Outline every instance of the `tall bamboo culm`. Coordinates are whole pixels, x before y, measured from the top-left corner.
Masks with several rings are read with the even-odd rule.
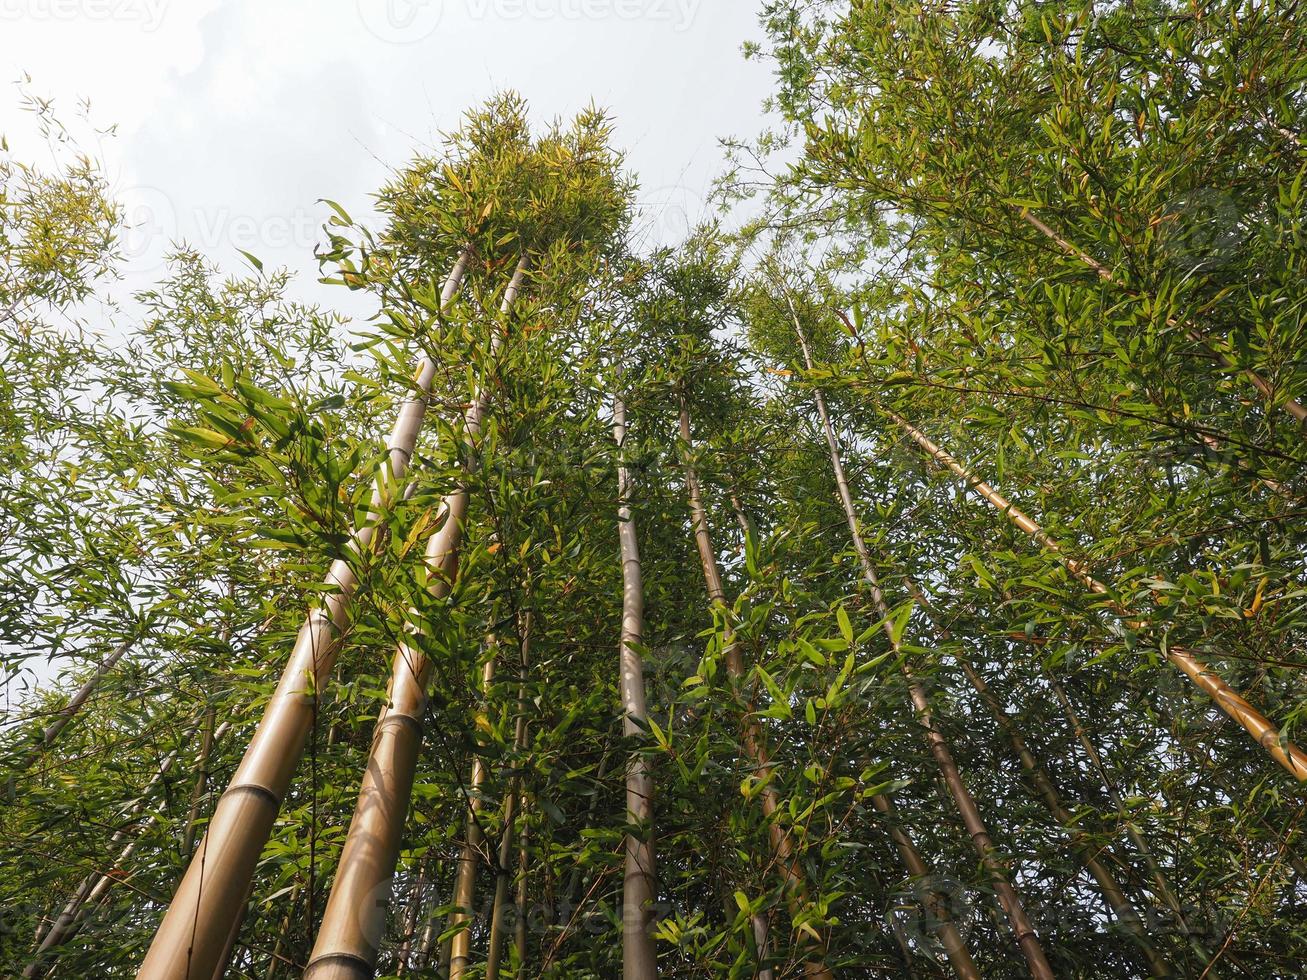
[[[939,895],[932,893],[927,886],[925,901],[931,916],[931,928],[955,972],[961,980],[980,980],[981,975],[967,948],[961,933],[944,908]],[[889,835],[908,874],[919,882],[928,885],[934,876],[907,831],[901,825],[893,798],[889,793],[873,795],[871,802],[884,821]],[[787,291],[786,300],[806,364],[810,366],[812,362],[794,305]],[[837,453],[833,460],[834,468],[837,474],[842,473],[842,462]],[[819,409],[824,408],[824,395],[819,401]],[[859,538],[855,535],[855,548]]]
[[[445,964],[449,980],[459,980],[472,965],[471,952],[471,926],[475,900],[476,880],[484,839],[480,813],[483,807],[483,791],[487,776],[487,765],[478,753],[473,760],[466,798],[465,835],[456,866],[448,928],[453,934],[443,943],[442,960]],[[496,673],[496,640],[492,635],[488,641],[489,655],[484,665],[481,683],[482,697],[480,712],[488,710],[488,701]]]
[[[378,721],[358,801],[342,853],[335,880],[304,977],[314,980],[342,980],[374,976],[390,895],[390,884],[397,862],[414,779],[432,664],[420,648],[420,632],[413,642],[401,641],[394,657],[387,705]],[[428,542],[425,557],[430,573],[429,591],[437,600],[448,596],[456,579],[470,492],[465,484],[446,496],[442,504],[443,522]],[[474,448],[489,406],[489,387],[482,383],[465,416],[464,437],[469,447]],[[501,314],[505,318],[512,310],[529,264],[523,257],[503,295]],[[491,328],[490,351],[492,358],[500,347],[502,326],[498,324]]]
[[[1189,649],[1172,645],[1165,652],[1168,660],[1214,700],[1219,707],[1245,729],[1266,752],[1300,781],[1307,781],[1307,754],[1282,736],[1277,728]],[[1110,590],[1090,574],[1082,563],[1066,555],[1060,545],[1035,522],[995,489],[956,460],[910,423],[893,412],[881,410],[931,458],[951,470],[968,488],[973,490],[1039,544],[1056,555],[1066,568],[1090,590],[1101,595],[1110,595]],[[1123,616],[1130,618],[1130,612],[1113,601],[1112,606]]]
[[[349,618],[358,579],[350,559],[340,558],[333,563],[325,582],[332,590],[305,620],[277,688],[233,778],[215,808],[206,833],[174,895],[138,973],[139,980],[205,980],[222,974],[248,899],[254,871],[300,759],[316,713],[316,695],[329,681]],[[425,416],[438,365],[430,358],[422,357],[415,372],[417,390],[404,402],[388,444],[388,457],[377,478],[367,523],[353,531],[348,547],[352,561],[359,561],[370,550],[375,535],[408,469]],[[445,282],[440,303],[446,308],[459,290],[472,255],[464,249]]]
[[[935,877],[922,857],[911,837],[901,825],[893,797],[886,792],[872,796],[872,805],[885,821],[890,837],[908,874],[924,886],[924,903],[930,915],[930,929],[934,933],[959,980],[981,980],[980,972],[970,955],[960,931],[949,916],[938,894],[931,891],[930,884]]]
[[[639,829],[639,836],[629,831],[626,836],[623,894],[623,980],[651,980],[657,976],[656,954],[653,937],[656,876],[653,831],[652,779],[645,756],[635,751],[628,760],[626,774],[627,826]],[[643,641],[644,621],[643,579],[637,532],[631,508],[634,486],[626,461],[627,418],[625,401],[620,396],[614,398],[614,439],[618,448],[619,535],[623,585],[623,606],[619,652],[620,689],[626,737],[636,739],[647,733],[647,709],[643,662],[638,646]]]
[[[891,613],[862,535],[842,461],[839,445],[822,392],[815,388],[814,395],[828,448],[839,497],[862,572],[878,613],[886,622],[885,632],[893,649],[899,655],[911,698],[929,746],[979,857],[988,874],[1034,980],[1053,980],[1054,975],[1038,936],[1001,862],[973,797],[962,778],[947,741],[933,722],[927,697],[921,684],[902,658],[899,640],[888,626]],[[787,294],[787,300],[806,365],[810,372],[813,368],[811,353],[794,304]]]
[[[695,541],[699,553],[710,605],[722,614],[724,621],[722,641],[724,661],[733,684],[743,682],[747,673],[730,619],[720,572],[712,542],[698,477],[690,456],[693,443],[688,407],[682,396],[679,413],[679,428],[686,455],[683,462]],[[772,767],[760,726],[751,716],[745,722],[742,737],[742,748],[764,788],[760,794],[774,856],[784,877],[784,894],[791,916],[798,917],[806,900],[806,887],[801,870],[795,858],[789,833],[777,818],[781,800],[772,783]],[[805,977],[833,980],[833,975],[824,962],[825,949],[806,932],[800,932],[808,959],[803,968]]]

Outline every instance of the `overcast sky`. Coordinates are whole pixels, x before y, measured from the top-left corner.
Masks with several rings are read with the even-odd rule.
[[[753,0],[121,0],[0,0],[0,61],[12,80],[30,74],[30,92],[55,99],[62,117],[75,118],[78,99],[89,97],[96,125],[117,124],[117,136],[86,147],[100,155],[128,213],[130,263],[123,293],[156,279],[168,240],[184,239],[229,270],[242,264],[238,248],[298,271],[297,296],[348,309],[346,291],[318,286],[312,252],[327,212],[318,199],[336,199],[359,218],[370,213],[369,194],[418,147],[430,147],[439,131],[455,128],[463,111],[501,89],[514,88],[527,97],[538,120],[570,114],[593,99],[616,116],[618,145],[628,150],[650,235],[672,242],[703,214],[705,192],[722,167],[721,136],[754,134],[762,125],[760,106],[771,85],[767,67],[742,58],[741,44],[759,35]],[[20,160],[40,156],[16,89],[0,92],[0,129]]]

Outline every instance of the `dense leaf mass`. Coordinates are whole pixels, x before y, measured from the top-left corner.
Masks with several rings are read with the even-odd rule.
[[[55,152],[45,170],[0,154],[0,648],[6,680],[0,844],[0,971],[29,976],[134,976],[188,867],[213,874],[204,833],[253,736],[289,683],[312,709],[308,735],[276,746],[296,766],[260,854],[227,968],[229,977],[323,976],[328,897],[357,910],[361,940],[348,953],[384,977],[633,977],[676,977],[1298,977],[1307,958],[1307,877],[1302,834],[1307,727],[1307,150],[1307,27],[1298,2],[767,0],[753,56],[774,66],[773,130],[731,146],[719,193],[725,216],[675,247],[640,252],[631,229],[635,186],[602,111],[536,130],[521,97],[498,96],[377,192],[378,228],[328,202],[320,256],[325,282],[373,296],[377,315],[361,327],[287,299],[287,274],[261,268],[225,277],[190,248],[106,331],[89,304],[121,265],[122,214],[94,161],[78,156],[44,102],[35,105]],[[401,820],[398,856],[362,858],[347,846],[406,668],[426,682],[416,760],[378,796]],[[306,613],[345,603],[336,658],[320,675],[282,677]],[[384,433],[414,403],[426,416],[400,478]],[[622,904],[637,872],[652,882],[652,924]],[[352,892],[365,865],[384,887]]]

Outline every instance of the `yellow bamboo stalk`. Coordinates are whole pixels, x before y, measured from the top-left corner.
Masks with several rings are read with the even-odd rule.
[[[184,859],[189,858],[193,848],[199,815],[200,806],[208,786],[212,751],[217,735],[215,730],[216,716],[216,709],[211,705],[205,712],[204,730],[198,760],[198,771],[184,825],[181,853]]]
[[[373,977],[381,940],[391,880],[396,866],[414,778],[432,664],[415,642],[401,641],[394,657],[387,705],[378,721],[358,801],[342,853],[336,877],[304,977],[314,980]],[[438,599],[448,596],[456,579],[469,498],[466,485],[444,497],[441,528],[428,541],[425,560],[430,570],[429,592]],[[484,383],[476,393],[465,417],[465,440],[474,447],[489,407],[489,389]],[[504,294],[501,311],[505,317],[511,311],[529,266],[524,256]],[[493,329],[490,343],[492,357],[501,343],[500,330]]]
[[[932,929],[944,950],[946,956],[960,980],[980,980],[981,974],[971,957],[960,932],[945,910],[936,894],[928,892],[926,904],[933,917]],[[888,792],[872,796],[871,803],[885,820],[888,832],[909,875],[927,885],[934,877],[908,833],[900,826],[893,798]]]
[[[528,844],[529,826],[527,818],[527,799],[524,793],[519,805],[522,816],[522,826],[518,856],[518,877],[515,904],[516,917],[514,943],[518,960],[518,980],[525,980],[527,972],[528,938],[529,854]]]
[[[837,440],[830,422],[823,394],[818,390],[816,399],[832,461],[832,466],[845,516],[851,532],[851,539],[862,568],[870,567],[870,559],[854,512]],[[933,929],[955,971],[962,980],[979,980],[980,974],[959,931],[942,907],[937,896],[932,895],[926,900],[934,918]],[[928,881],[932,875],[908,833],[898,825],[894,802],[891,794],[878,794],[872,797],[872,804],[886,820],[889,834],[909,875],[921,881]],[[805,362],[810,371],[813,366],[811,353],[792,298],[786,289],[785,298]]]
[[[1270,722],[1189,649],[1170,645],[1166,650],[1167,659],[1213,699],[1222,710],[1247,730],[1264,750],[1300,781],[1307,781],[1307,754],[1283,737]],[[1082,563],[1066,555],[1059,543],[1052,538],[1035,522],[995,489],[956,460],[905,419],[886,409],[882,409],[927,455],[953,472],[968,488],[973,490],[1044,548],[1054,553],[1068,570],[1088,588],[1098,594],[1109,595],[1108,588],[1091,575]],[[1142,628],[1142,621],[1131,619],[1128,611],[1112,600],[1112,607],[1126,617],[1131,628]]]
[[[395,955],[395,973],[400,976],[410,963],[413,940],[417,932],[417,924],[422,905],[427,877],[429,859],[425,856],[413,869],[414,877],[409,889],[409,893],[403,920],[402,941]]]
[[[335,560],[325,582],[331,590],[306,618],[277,688],[233,778],[215,808],[206,833],[169,906],[137,975],[140,980],[195,980],[220,975],[242,918],[255,868],[302,754],[316,711],[317,694],[329,682],[349,619],[358,577],[349,559]],[[388,445],[388,457],[377,478],[368,520],[354,531],[347,549],[356,561],[368,551],[398,485],[408,470],[438,367],[432,358],[422,357],[415,372],[415,392],[404,402]],[[464,249],[445,282],[441,300],[442,308],[454,300],[472,256]]]

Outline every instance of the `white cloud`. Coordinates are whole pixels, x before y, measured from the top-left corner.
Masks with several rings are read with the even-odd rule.
[[[529,99],[539,120],[569,114],[593,100],[611,109],[651,210],[671,203],[674,215],[649,218],[652,237],[671,239],[699,217],[708,186],[721,167],[720,135],[751,133],[760,126],[759,105],[771,84],[765,67],[743,62],[739,45],[755,33],[753,4],[696,0],[310,0],[0,0],[0,56],[33,76],[33,91],[56,95],[65,108],[88,95],[98,124],[119,123],[119,136],[102,150],[112,176],[141,227],[125,292],[151,282],[167,237],[185,238],[230,268],[239,263],[238,247],[298,271],[297,296],[347,308],[352,297],[317,284],[312,248],[326,214],[317,199],[332,197],[360,216],[369,213],[369,196],[392,168],[457,124],[463,111],[503,88],[516,88]],[[24,127],[15,98],[0,98],[0,133]]]

